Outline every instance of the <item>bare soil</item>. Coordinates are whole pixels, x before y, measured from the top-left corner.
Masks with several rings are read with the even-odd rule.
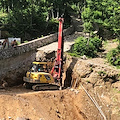
[[[82,92],[77,94],[73,91],[70,91],[69,89],[58,91],[43,91],[35,92],[31,90],[28,90],[22,87],[23,86],[19,86],[17,87],[9,88],[6,90],[0,90],[0,119],[9,120],[16,120],[17,117],[29,118],[31,120],[73,120],[82,120],[86,119],[85,113],[82,113],[79,108],[84,106],[81,103],[82,98],[84,93],[81,91]],[[80,99],[79,100],[77,99],[76,98],[76,97]],[[79,101],[79,106],[78,104]]]

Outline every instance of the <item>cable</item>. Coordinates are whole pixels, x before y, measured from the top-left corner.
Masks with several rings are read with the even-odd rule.
[[[91,100],[97,108],[101,114],[103,116],[104,120],[108,120],[107,119],[100,107],[95,99],[93,99],[84,87],[80,84],[83,89]]]

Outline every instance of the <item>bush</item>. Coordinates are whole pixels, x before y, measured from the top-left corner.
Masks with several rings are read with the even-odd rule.
[[[118,48],[112,50],[108,52],[107,57],[108,62],[113,65],[116,66],[118,66],[119,68],[120,62],[120,46],[116,47]]]
[[[102,43],[101,39],[97,38],[99,37],[90,38],[88,43],[88,39],[83,37],[78,37],[75,41],[75,43],[73,48],[73,52],[77,54],[78,55],[82,56],[85,55],[89,57],[95,57],[98,51],[102,45]]]
[[[97,51],[99,51],[102,46],[102,40],[100,39],[96,36],[95,37],[90,39],[92,44],[94,45]]]

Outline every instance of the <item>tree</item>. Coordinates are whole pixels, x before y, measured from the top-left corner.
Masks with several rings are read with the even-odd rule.
[[[119,4],[120,6],[120,1],[118,0],[86,0],[86,4],[84,10],[82,14],[82,18],[84,22],[84,24],[87,24],[88,23],[88,22],[92,24],[94,29],[91,29],[90,31],[93,32],[96,28],[97,26],[99,36],[102,36],[103,38],[103,34],[106,30],[112,33],[112,35],[115,34],[118,36],[120,35],[120,28],[119,23],[120,25],[119,21],[120,17],[119,18],[120,14],[120,9]],[[89,31],[89,25],[89,23],[85,28],[85,30]]]

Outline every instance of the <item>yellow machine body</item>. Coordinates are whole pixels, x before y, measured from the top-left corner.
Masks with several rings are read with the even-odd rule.
[[[26,77],[23,78],[24,82],[29,83],[34,83],[32,84],[36,83],[35,84],[43,83],[47,84],[45,83],[54,83],[54,80],[51,74],[49,72],[48,74],[47,67],[47,62],[33,62],[33,64],[30,69],[28,72],[27,70]]]

